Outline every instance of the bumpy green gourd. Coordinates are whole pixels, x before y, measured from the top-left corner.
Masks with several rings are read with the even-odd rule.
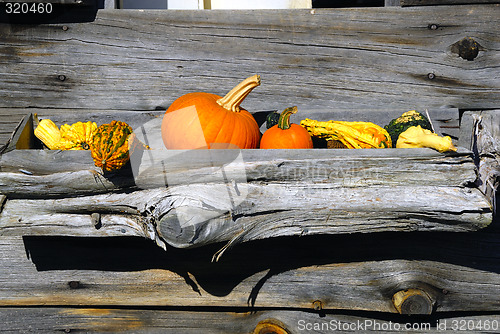
[[[104,171],[113,171],[121,168],[130,160],[130,155],[134,148],[136,139],[131,127],[127,123],[114,120],[110,123],[99,126],[94,133],[90,146],[91,154],[96,166],[101,168]]]

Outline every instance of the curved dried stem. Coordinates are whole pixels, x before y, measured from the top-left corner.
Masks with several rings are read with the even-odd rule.
[[[231,111],[236,112],[240,111],[239,105],[254,88],[260,85],[261,81],[259,75],[255,75],[248,78],[243,81],[235,87],[223,97],[218,100],[217,99],[217,103],[224,108]]]

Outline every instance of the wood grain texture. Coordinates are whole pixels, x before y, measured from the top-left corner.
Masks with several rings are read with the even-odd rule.
[[[262,308],[313,309],[313,301],[320,300],[324,310],[352,310],[397,313],[391,301],[393,294],[403,289],[418,288],[426,291],[434,300],[434,312],[471,311],[500,311],[497,293],[500,285],[497,248],[499,239],[490,233],[417,233],[413,234],[389,233],[368,237],[363,235],[280,238],[249,243],[236,247],[217,263],[211,262],[211,255],[221,246],[215,245],[190,250],[169,248],[166,253],[144,238],[112,238],[14,237],[3,236],[0,241],[3,256],[0,262],[3,269],[0,273],[0,305],[5,306],[84,306],[187,307],[224,307],[229,310],[241,307],[249,310]]]
[[[190,247],[225,241],[233,244],[256,239],[306,234],[429,230],[470,231],[486,227],[492,221],[492,209],[486,198],[472,185],[476,182],[475,164],[467,151],[445,155],[425,149],[345,150],[312,149],[308,150],[236,150],[151,152],[153,160],[145,150],[142,160],[135,161],[136,167],[111,176],[98,174],[89,160],[88,151],[67,152],[35,150],[15,150],[2,155],[0,182],[2,193],[9,197],[0,216],[2,234],[33,235],[95,235],[122,235],[132,227],[132,235],[145,235],[158,242],[158,237],[177,247]],[[102,214],[103,229],[94,232],[91,213]],[[71,170],[64,171],[66,159]]]
[[[224,11],[146,11],[100,10],[94,23],[68,24],[69,30],[63,30],[61,25],[18,26],[4,25],[0,27],[5,43],[0,52],[0,62],[5,70],[0,83],[1,107],[20,107],[153,110],[158,106],[165,108],[177,97],[191,91],[206,91],[223,95],[244,77],[257,73],[262,76],[262,85],[250,95],[244,105],[249,110],[283,109],[289,106],[320,108],[344,107],[349,108],[363,107],[429,108],[450,105],[459,108],[496,108],[499,88],[495,70],[500,44],[497,35],[492,33],[499,26],[500,8],[495,5],[466,6],[358,8],[300,10]],[[451,45],[470,35],[483,47],[475,61],[466,61],[451,51]],[[429,29],[430,23],[438,25],[436,30]]]
[[[493,219],[490,205],[476,188],[465,187],[461,177],[470,182],[475,176],[468,154],[450,156],[420,154],[417,160],[399,156],[399,175],[410,172],[414,179],[405,183],[379,165],[368,163],[360,152],[355,163],[371,175],[368,187],[356,168],[352,156],[337,156],[337,160],[303,155],[306,163],[270,153],[262,164],[249,153],[245,169],[251,179],[244,204],[229,212],[227,203],[213,199],[236,184],[206,184],[197,191],[179,182],[166,194],[166,188],[142,189],[135,183],[121,183],[116,179],[95,179],[85,152],[59,159],[56,152],[14,152],[1,158],[3,205],[0,215],[0,306],[0,320],[16,333],[35,317],[33,328],[49,331],[71,329],[96,331],[143,330],[198,332],[199,323],[213,326],[216,333],[248,332],[262,316],[276,318],[299,331],[297,309],[311,318],[317,300],[324,309],[322,324],[337,314],[335,310],[370,311],[387,321],[385,313],[396,313],[391,296],[403,289],[420,288],[431,296],[434,312],[446,316],[448,312],[499,312],[500,267],[498,218],[485,227]],[[499,24],[498,5],[407,8],[379,8],[302,11],[100,11],[95,23],[57,25],[1,26],[0,64],[4,75],[0,79],[0,135],[9,135],[28,108],[66,116],[59,119],[75,119],[74,111],[100,119],[110,108],[138,120],[157,108],[163,110],[177,97],[189,91],[203,90],[223,94],[248,74],[261,73],[264,82],[244,103],[250,111],[280,109],[293,105],[316,110],[358,110],[351,115],[373,117],[367,110],[437,109],[444,105],[460,108],[497,108],[499,85],[496,69],[500,42],[495,32]],[[473,37],[481,46],[478,57],[469,62],[459,57],[451,46],[465,37]],[[316,174],[311,183],[303,182],[302,170],[335,169],[343,158],[353,162],[343,175]],[[177,207],[210,221],[209,225],[185,215],[186,224],[181,227]],[[159,232],[177,246],[198,248],[178,249],[167,244],[164,251],[157,247]],[[182,164],[193,160],[173,161],[175,179],[184,182]],[[458,137],[458,117],[441,123]],[[210,261],[229,242],[234,247],[216,262]],[[210,177],[210,166],[198,166],[201,178]],[[159,184],[143,170],[143,184]],[[361,313],[344,313],[346,321],[356,321]],[[448,233],[436,231],[470,231],[483,227],[480,232]],[[72,161],[67,171],[56,162]],[[427,172],[429,184],[416,186],[424,177]],[[79,196],[69,197],[62,195],[66,190]],[[328,188],[321,180],[331,182],[336,187]],[[388,157],[377,157],[391,167]],[[93,182],[102,189],[87,187]],[[282,182],[290,176],[294,182]],[[262,313],[245,313],[265,309]]]
[[[472,185],[476,179],[475,166],[469,151],[462,150],[458,153],[442,154],[430,149],[354,150],[311,149],[307,150],[213,150],[207,151],[173,150],[158,150],[135,152],[131,158],[133,167],[127,166],[119,172],[103,174],[94,164],[88,151],[15,150],[4,154],[0,157],[0,188],[3,193],[16,198],[41,198],[99,193],[120,189],[133,188],[147,189],[167,186],[205,183],[248,182],[312,182],[327,185],[331,188],[377,186],[396,186],[404,184],[414,186],[442,186],[459,187]]]
[[[186,248],[227,241],[228,247],[241,242],[281,236],[392,231],[473,231],[487,226],[492,221],[492,209],[484,196],[474,187],[477,177],[471,152],[462,149],[457,153],[441,154],[429,149],[340,150],[322,149],[300,150],[166,150],[160,136],[161,117],[132,112],[125,115],[131,119],[138,139],[149,145],[151,149],[132,153],[130,166],[118,172],[102,174],[95,168],[88,151],[14,150],[1,155],[0,191],[10,198],[0,215],[3,224],[2,235],[50,235],[83,236],[136,235],[149,237],[165,248],[164,242],[177,247]],[[99,214],[102,229],[95,231],[92,214]],[[330,117],[323,112],[316,112],[316,118]],[[86,115],[92,120],[101,114]],[[305,111],[303,117],[312,115]]]
[[[464,127],[460,132],[460,137],[459,144],[472,150],[475,152],[476,162],[478,166],[479,184],[478,188],[482,191],[491,202],[495,205],[498,192],[500,188],[500,110],[487,110],[483,111],[473,111],[465,112],[462,118]]]
[[[236,312],[201,309],[178,310],[166,309],[147,310],[106,308],[28,308],[3,308],[0,317],[5,332],[18,332],[32,331],[37,333],[79,331],[90,333],[131,331],[135,333],[168,333],[173,332],[182,334],[215,333],[219,334],[252,333],[260,322],[278,320],[290,333],[321,333],[351,330],[361,334],[372,333],[377,330],[409,328],[412,333],[423,334],[452,333],[458,328],[477,328],[474,333],[491,333],[500,321],[500,316],[495,314],[463,317],[450,316],[441,318],[429,317],[416,320],[406,317],[379,317],[375,314],[360,315],[346,314],[339,312],[324,312],[320,314],[316,312],[281,310],[260,310],[251,312],[243,311]],[[489,329],[479,329],[480,325]]]
[[[164,247],[163,240],[174,247],[187,248],[228,241],[227,247],[243,242],[267,238],[321,234],[370,233],[388,231],[473,231],[488,226],[492,219],[491,206],[478,190],[430,186],[410,187],[363,187],[347,189],[338,189],[302,182],[298,183],[256,185],[252,183],[244,186],[245,197],[235,204],[228,195],[228,184],[216,184],[182,185],[161,189],[138,191],[130,193],[96,195],[92,196],[46,200],[11,199],[6,202],[0,215],[0,235],[122,236],[127,235],[144,236],[156,241],[160,247]],[[96,230],[91,217],[92,212],[101,214],[102,227]]]

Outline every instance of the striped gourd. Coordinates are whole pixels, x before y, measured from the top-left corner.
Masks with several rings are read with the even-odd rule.
[[[129,161],[130,155],[134,147],[135,137],[132,133],[132,129],[127,123],[114,120],[110,123],[99,126],[93,134],[92,140],[90,144],[90,148],[92,157],[96,166],[101,168],[104,171],[111,171],[120,169]]]
[[[300,124],[314,137],[323,138],[329,141],[333,140],[341,142],[345,147],[353,149],[366,148],[388,148],[392,147],[391,138],[385,129],[371,122],[364,122],[328,121],[319,121],[308,119],[303,119]]]

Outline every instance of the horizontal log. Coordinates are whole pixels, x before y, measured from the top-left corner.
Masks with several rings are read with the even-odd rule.
[[[0,271],[0,306],[93,306],[178,307],[220,307],[313,309],[316,301],[320,301],[322,310],[358,310],[397,313],[391,298],[397,291],[413,288],[423,289],[433,299],[433,312],[472,311],[500,311],[500,305],[496,293],[500,286],[498,247],[498,235],[480,233],[433,233],[361,235],[308,237],[267,240],[237,246],[217,263],[210,263],[211,255],[220,246],[216,245],[190,250],[169,249],[165,252],[157,248],[149,241],[138,238],[112,238],[0,237],[0,246],[3,256],[0,261],[4,270]]]
[[[291,149],[281,150],[231,150],[198,152],[194,151],[182,151],[154,150],[137,157],[132,156],[134,177],[137,187],[148,188],[179,184],[192,184],[206,182],[229,182],[233,180],[240,182],[290,182],[299,181],[327,184],[332,188],[398,185],[402,184],[419,185],[463,186],[474,183],[476,178],[473,161],[468,151],[462,150],[457,154],[441,155],[429,149],[395,149],[373,150],[322,149],[304,150]]]
[[[178,247],[189,247],[222,241],[233,243],[268,237],[302,234],[370,232],[389,230],[430,230],[471,231],[488,225],[491,221],[491,209],[480,193],[472,187],[477,178],[474,162],[469,151],[461,150],[457,153],[441,154],[429,149],[341,150],[322,149],[302,150],[199,150],[187,151],[165,150],[160,136],[159,125],[162,118],[132,112],[126,116],[134,119],[138,138],[149,145],[151,150],[137,151],[132,155],[130,167],[119,172],[102,174],[94,166],[88,151],[15,150],[2,154],[0,162],[0,191],[14,201],[9,200],[0,217],[9,228],[1,233],[19,233],[57,235],[86,235],[93,230],[92,214],[98,214],[102,226],[116,226],[96,235],[118,234],[147,235],[164,247],[159,237]],[[62,228],[56,226],[65,221],[71,222]],[[296,227],[289,224],[295,220],[300,221]],[[33,201],[24,198],[40,198]]]
[[[21,197],[34,198],[40,198],[68,196],[71,197],[92,194],[106,193],[112,191],[124,190],[135,186],[134,179],[128,174],[103,177],[100,171],[95,170],[92,165],[88,165],[88,169],[79,171],[55,173],[43,176],[32,176],[28,170],[20,168],[16,173],[0,173],[0,190],[10,197],[17,198]]]
[[[200,151],[164,150],[136,151],[131,158],[131,166],[118,172],[104,174],[95,166],[89,151],[18,150],[9,152],[0,156],[0,192],[15,198],[31,198],[52,196],[70,196],[96,194],[120,189],[137,188],[145,189],[182,184],[234,182],[243,183],[251,182],[300,181],[329,184],[331,188],[399,185],[458,186],[471,185],[476,181],[475,165],[469,151],[462,150],[457,153],[442,155],[430,149],[386,149],[382,150],[312,149],[308,150],[220,150]]]
[[[477,190],[467,193],[451,188],[427,187],[375,187],[334,189],[313,184],[268,184],[264,187],[249,185],[243,201],[231,211],[231,199],[240,200],[236,196],[230,197],[234,192],[227,193],[228,187],[205,187],[194,190],[187,188],[174,190],[172,198],[167,199],[175,205],[159,210],[164,214],[158,218],[158,228],[160,236],[170,244],[179,247],[188,247],[229,240],[229,245],[245,241],[282,236],[299,235],[361,232],[366,233],[385,231],[423,231],[427,230],[470,231],[487,226],[491,221],[491,209],[488,203]]]
[[[185,334],[210,333],[230,334],[239,333],[253,333],[258,325],[278,326],[287,330],[291,333],[299,333],[303,331],[310,333],[323,333],[330,331],[350,330],[362,334],[373,333],[374,331],[411,329],[411,333],[424,334],[451,333],[459,328],[466,330],[476,329],[474,333],[488,333],[499,328],[500,316],[496,314],[455,316],[439,318],[432,317],[415,320],[411,318],[379,317],[373,314],[361,315],[322,312],[321,316],[315,312],[282,310],[234,311],[211,309],[172,310],[168,309],[152,310],[105,308],[81,308],[53,307],[39,308],[27,307],[25,308],[3,308],[0,317],[5,331],[14,332],[22,332],[28,329],[38,332],[64,332],[83,331],[88,333],[132,331],[136,333],[173,332]]]
[[[193,247],[219,242],[227,242],[231,245],[257,239],[297,235],[395,231],[473,231],[488,226],[492,220],[492,208],[478,189],[428,186],[355,187],[333,188],[326,184],[300,182],[289,183],[243,184],[211,184],[183,185],[131,192],[56,199],[11,199],[6,202],[0,216],[0,235],[59,235],[90,236],[88,231],[94,231],[91,214],[100,213],[103,227],[94,236],[113,235],[124,235],[122,229],[158,241],[158,237],[176,247]]]
[[[495,70],[499,42],[491,33],[499,24],[498,5],[473,5],[467,6],[356,8],[303,10],[179,11],[143,11],[99,10],[95,22],[59,25],[13,26],[6,24],[0,26],[0,31],[6,44],[0,51],[0,63],[5,70],[0,83],[1,107],[81,108],[94,109],[153,110],[157,107],[164,109],[176,98],[188,92],[205,91],[223,95],[243,78],[256,73],[262,75],[262,85],[246,99],[244,106],[251,110],[283,109],[291,105],[328,109],[340,106],[347,108],[363,107],[430,108],[446,105],[458,108],[495,108],[499,86]],[[466,61],[452,45],[471,36],[481,47],[473,61]]]

